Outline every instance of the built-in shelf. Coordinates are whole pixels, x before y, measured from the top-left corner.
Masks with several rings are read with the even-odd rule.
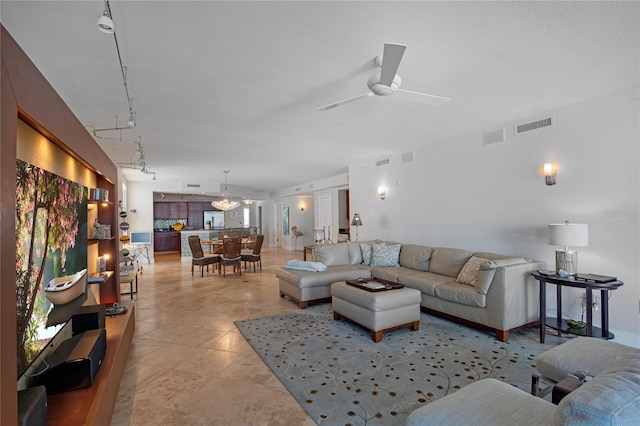
[[[88,199],[87,202],[89,204],[101,204],[108,205],[112,205],[114,204],[110,201],[100,200],[92,199]]]
[[[105,241],[114,240],[115,238],[115,236],[112,236],[108,238],[90,238],[87,240],[96,242],[99,241]]]

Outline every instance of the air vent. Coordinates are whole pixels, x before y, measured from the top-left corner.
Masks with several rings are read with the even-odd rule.
[[[189,188],[200,188],[201,185],[199,184],[187,184],[185,185]]]
[[[515,126],[515,134],[519,134],[524,132],[533,130],[541,128],[553,126],[553,121],[552,117],[548,117],[540,120],[528,123]]]
[[[302,189],[300,187],[296,187],[294,190],[296,192],[298,192]]]
[[[402,156],[401,160],[403,164],[404,163],[413,162],[414,160],[414,154],[413,152],[409,152],[407,153],[403,153]]]
[[[376,166],[380,166],[384,165],[389,164],[389,159],[387,158],[388,159],[381,160],[376,162]]]
[[[506,138],[505,137],[505,132],[506,128],[502,128],[497,130],[491,131],[483,132],[483,146],[496,143],[504,142]]]

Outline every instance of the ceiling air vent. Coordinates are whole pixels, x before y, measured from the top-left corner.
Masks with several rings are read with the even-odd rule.
[[[387,158],[388,159],[381,160],[376,162],[376,166],[380,166],[384,165],[389,164],[389,159]]]
[[[496,143],[505,142],[505,132],[506,128],[502,128],[497,130],[491,131],[483,132],[483,146]]]
[[[414,162],[414,153],[412,152],[402,153],[402,160],[401,158],[402,163]]]
[[[546,118],[532,122],[515,126],[515,134],[519,134],[524,132],[533,130],[541,128],[553,126],[553,120],[551,116]]]
[[[189,188],[200,188],[201,185],[199,184],[186,184],[186,187]]]

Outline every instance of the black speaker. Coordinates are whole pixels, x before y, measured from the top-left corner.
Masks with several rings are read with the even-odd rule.
[[[29,388],[24,390],[18,391],[18,426],[42,426],[46,425],[47,401],[47,396],[45,386],[36,386],[38,387]]]
[[[86,331],[75,335],[62,343],[49,354],[45,361],[48,366],[46,370],[39,374],[32,377],[31,386],[44,385],[48,394],[53,394],[91,386],[104,357],[106,349],[106,329],[95,329]]]
[[[84,331],[105,328],[105,305],[91,305],[89,306],[82,306],[78,312],[72,316],[71,323],[72,321],[72,334],[75,335]]]

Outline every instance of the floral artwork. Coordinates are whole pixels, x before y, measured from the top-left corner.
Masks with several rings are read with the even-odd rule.
[[[18,374],[25,369],[33,356],[37,354],[40,348],[37,343],[37,331],[46,315],[47,303],[42,291],[44,286],[50,279],[86,268],[87,260],[86,250],[87,188],[71,181],[17,159],[16,170],[16,295],[18,362]]]

